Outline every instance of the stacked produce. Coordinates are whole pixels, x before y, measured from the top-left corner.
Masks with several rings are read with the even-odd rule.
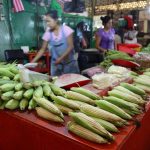
[[[126,53],[120,51],[114,50],[110,50],[112,51],[108,51],[106,54],[105,60],[104,61],[100,63],[100,66],[107,69],[108,68],[113,64],[112,61],[112,60],[119,59],[123,60],[134,61],[134,58],[131,57]]]
[[[143,75],[135,76],[134,80],[134,84],[122,83],[118,86],[116,86],[113,90],[108,92],[108,96],[101,97],[90,91],[80,87],[73,87],[69,92],[63,89],[58,87],[52,83],[45,81],[37,81],[25,83],[21,83],[17,68],[14,64],[10,65],[0,65],[1,74],[0,87],[0,94],[1,98],[0,103],[0,109],[6,108],[12,110],[20,108],[20,110],[24,110],[28,109],[30,110],[35,109],[38,116],[44,119],[60,123],[65,122],[63,114],[65,114],[71,117],[71,122],[68,122],[67,128],[71,132],[83,138],[93,142],[100,143],[107,143],[116,140],[112,134],[113,132],[119,132],[119,128],[128,125],[130,120],[134,120],[134,116],[141,113],[146,102],[145,100],[146,92],[150,92],[150,70],[146,69],[148,70]],[[3,70],[4,66],[7,72]]]

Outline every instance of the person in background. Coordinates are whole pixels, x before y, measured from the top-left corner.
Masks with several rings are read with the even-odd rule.
[[[74,31],[69,27],[65,25],[61,25],[58,20],[58,15],[56,10],[51,10],[53,11],[49,11],[46,15],[45,20],[47,23],[47,25],[50,29],[45,32],[42,39],[43,39],[43,43],[41,48],[36,56],[32,61],[32,62],[36,62],[39,58],[40,59],[43,54],[47,48],[49,43],[50,46],[51,62],[51,75],[53,76],[57,76],[68,73],[79,73],[79,69],[78,66],[77,61],[74,57],[73,35],[73,33]]]
[[[129,44],[136,44],[137,42],[137,37],[138,31],[137,31],[133,28],[128,29],[128,28],[125,29],[124,38],[124,43]]]
[[[117,45],[122,43],[121,38],[119,35],[117,28],[115,31],[115,47],[117,47]]]
[[[99,51],[104,53],[108,51],[108,50],[112,50],[116,48],[115,45],[115,31],[112,27],[112,18],[108,16],[104,16],[106,17],[101,17],[102,23],[104,27],[105,28],[101,28],[97,31],[96,36],[96,47]]]

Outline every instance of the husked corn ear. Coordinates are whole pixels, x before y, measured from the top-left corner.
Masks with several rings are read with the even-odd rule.
[[[52,95],[51,97],[55,102],[56,103],[70,108],[74,110],[79,110],[80,109],[80,105],[75,102],[71,100],[69,100],[63,97],[59,96]]]
[[[40,106],[53,113],[62,117],[63,117],[62,112],[51,102],[43,98],[37,98],[35,97],[34,99],[38,104]]]
[[[80,113],[71,112],[70,111],[69,116],[71,116],[75,122],[84,127],[96,133],[97,134],[98,134],[108,139],[109,140],[114,140],[113,134],[112,136],[104,127],[103,127],[97,122],[92,118],[84,114],[79,112]]]
[[[119,107],[124,108],[130,110],[137,110],[139,107],[139,105],[129,102],[119,98],[113,96],[109,96],[107,97],[103,97],[104,99],[113,104]]]
[[[11,99],[13,97],[14,91],[9,91],[7,92],[6,92],[1,95],[1,99],[5,101],[7,101]]]
[[[120,108],[113,104],[108,102],[109,101],[101,100],[97,100],[96,102],[97,106],[104,110],[105,110],[118,116],[124,119],[131,120],[132,118],[132,117]]]
[[[5,104],[5,108],[12,110],[17,109],[19,106],[19,101],[12,99]]]
[[[39,117],[40,115],[41,118],[45,118],[44,119],[56,122],[62,123],[65,121],[63,119],[55,114],[52,113],[41,107],[36,107],[36,111]]]
[[[16,74],[13,79],[15,81],[20,81],[20,74]]]
[[[94,133],[91,131],[74,122],[68,122],[67,126],[68,130],[77,135],[83,138],[92,142],[99,143],[100,144],[105,143],[109,142],[108,141],[99,135],[95,133]]]
[[[86,103],[94,105],[95,103],[95,101],[90,98],[83,95],[82,94],[71,91],[67,91],[65,94],[65,97],[69,99],[81,101]]]
[[[23,88],[23,83],[19,83],[15,85],[15,90],[18,91],[22,90]]]
[[[18,91],[14,93],[13,98],[16,100],[21,100],[23,96],[24,91]]]
[[[51,83],[49,83],[51,89],[54,94],[60,96],[65,96],[63,95],[67,92],[65,90]]]
[[[2,101],[2,104],[0,106],[0,110],[2,110],[6,107],[5,106],[8,101]]]
[[[111,132],[119,132],[119,131],[116,127],[116,126],[109,122],[105,120],[96,118],[95,117],[91,117],[96,121],[108,131]]]
[[[37,104],[37,102],[32,98],[29,102],[28,109],[31,110],[36,108]]]
[[[79,93],[88,97],[94,100],[102,99],[101,98],[101,97],[94,93],[86,89],[79,87],[74,87],[70,89],[73,91]]]
[[[115,90],[110,91],[107,93],[111,96],[115,96],[114,97],[120,98],[129,102],[131,102],[137,104],[144,104],[145,102],[146,101],[142,101],[135,97],[126,93],[119,91],[115,89]]]
[[[23,97],[29,100],[32,98],[34,90],[33,88],[29,89],[28,90],[24,92]]]
[[[125,83],[121,83],[120,85],[135,93],[142,96],[146,94],[144,90],[137,87],[131,84]]]
[[[24,82],[23,87],[28,90],[29,89],[33,87],[32,83],[28,82],[26,83],[25,84]]]
[[[27,107],[29,103],[27,99],[23,99],[20,101],[19,108],[20,106],[20,110],[25,110]]]
[[[54,104],[63,114],[67,114],[68,116],[69,112],[73,112],[74,111],[70,108],[54,103],[56,104]]]
[[[44,84],[43,86],[43,90],[44,96],[50,97],[49,96],[51,95],[49,94],[53,94],[52,93],[50,86],[48,84]]]
[[[103,119],[105,120],[113,123],[114,122],[126,122],[125,120],[116,115],[101,109],[90,105],[85,104],[87,105],[81,105],[80,107],[80,111],[86,114],[86,115],[90,115],[89,116],[98,118]]]
[[[0,85],[0,90],[4,92],[6,92],[14,90],[15,86],[15,83],[7,83],[3,85],[1,87]]]
[[[40,86],[36,88],[33,94],[34,97],[41,98],[43,97],[43,91],[42,86]]]

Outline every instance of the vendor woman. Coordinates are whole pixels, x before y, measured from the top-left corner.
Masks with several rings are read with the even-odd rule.
[[[101,17],[102,23],[104,27],[105,28],[100,28],[96,34],[96,47],[99,51],[104,53],[108,51],[109,50],[114,50],[115,46],[115,31],[112,27],[112,21],[111,17],[107,16],[103,17]]]
[[[36,56],[32,61],[32,62],[36,62],[43,54],[47,48],[49,43],[51,58],[51,75],[53,76],[57,76],[68,73],[79,73],[78,65],[77,62],[74,57],[73,35],[73,30],[69,27],[65,25],[60,25],[58,18],[57,11],[53,10],[54,11],[49,11],[46,15],[45,19],[47,23],[47,25],[50,29],[44,33],[43,38],[43,43],[41,48]]]

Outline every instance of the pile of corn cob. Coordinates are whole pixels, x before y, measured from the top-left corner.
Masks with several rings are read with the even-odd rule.
[[[0,71],[4,73],[0,73],[1,78],[0,81],[0,94],[1,98],[0,103],[0,110],[5,108],[13,110],[14,109],[20,108],[20,110],[24,110],[28,108],[29,110],[36,109],[37,115],[47,120],[61,123],[64,122],[64,118],[63,114],[66,114],[70,116],[72,120],[67,125],[68,130],[81,137],[96,143],[106,143],[115,139],[110,132],[119,132],[119,127],[123,127],[128,124],[128,120],[132,120],[132,116],[142,113],[142,107],[146,102],[144,98],[146,94],[145,91],[149,92],[150,85],[144,81],[146,79],[148,82],[150,79],[149,72],[144,73],[144,75],[139,76],[134,79],[135,81],[134,85],[126,83],[122,83],[111,91],[108,92],[108,96],[101,97],[88,90],[81,88],[73,88],[69,91],[65,91],[64,89],[60,88],[49,82],[43,81],[35,81],[32,83],[21,83],[18,71],[15,66],[8,65],[6,68],[7,72],[3,72],[3,68],[0,67]]]

